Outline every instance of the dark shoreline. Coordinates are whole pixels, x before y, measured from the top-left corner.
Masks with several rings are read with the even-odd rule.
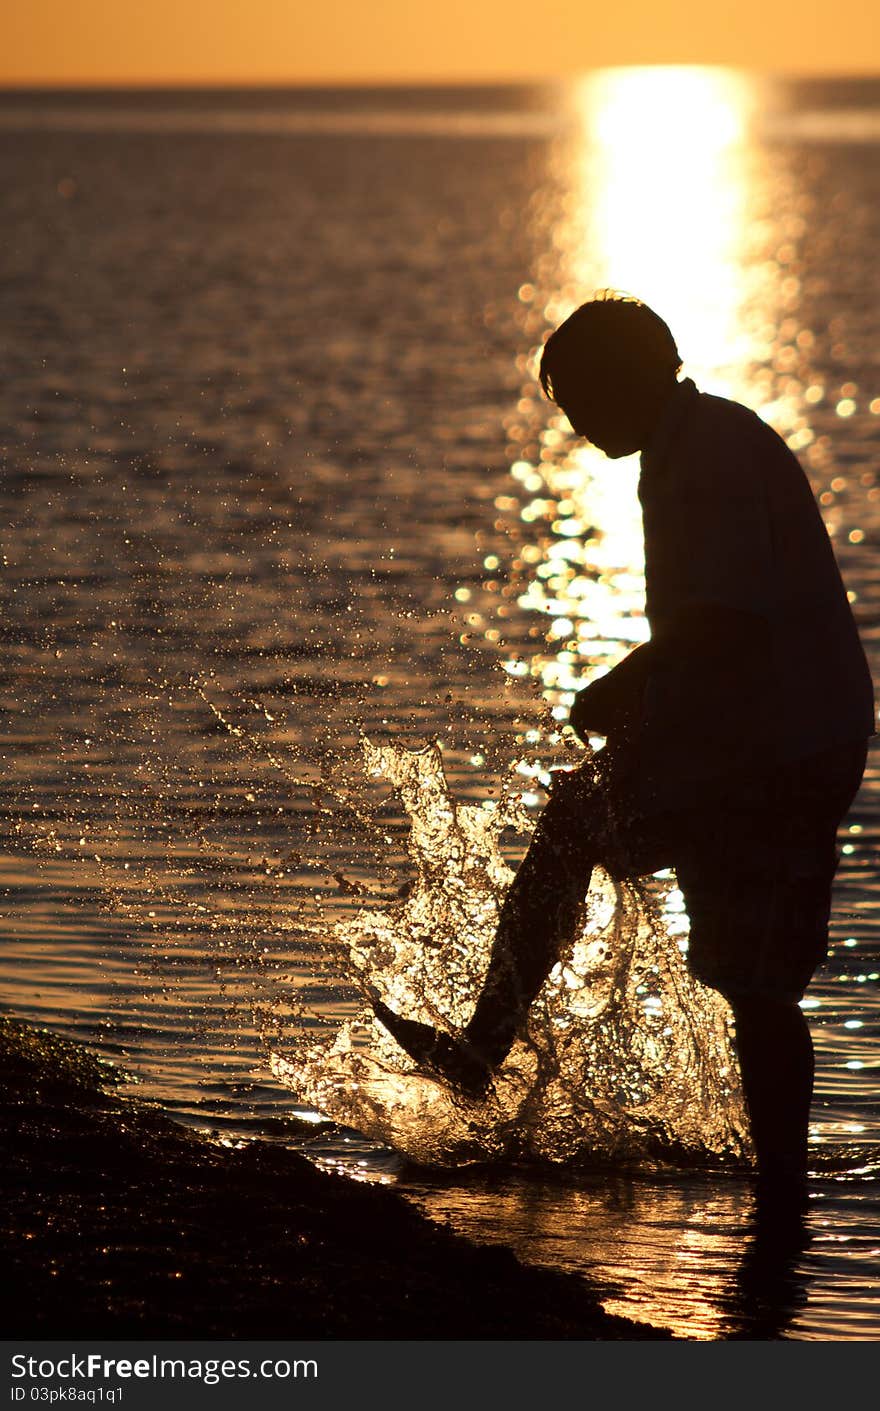
[[[262,1142],[232,1151],[189,1133],[155,1109],[107,1091],[115,1072],[77,1045],[10,1019],[0,1019],[0,1127],[8,1155],[0,1174],[5,1272],[2,1314],[6,1337],[55,1337],[407,1339],[654,1340],[669,1334],[603,1312],[585,1282],[576,1276],[528,1268],[506,1249],[478,1247],[426,1220],[393,1191],[322,1172],[297,1153]]]

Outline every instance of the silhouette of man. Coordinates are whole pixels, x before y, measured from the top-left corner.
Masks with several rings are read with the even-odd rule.
[[[565,412],[573,429],[614,459],[640,451],[649,641],[576,696],[569,721],[580,738],[601,733],[607,744],[578,769],[556,772],[550,797],[504,903],[482,992],[465,1030],[457,1037],[396,1015],[377,999],[376,1014],[412,1057],[474,1095],[484,1091],[526,1020],[529,1006],[576,928],[592,867],[599,862],[615,877],[636,877],[674,865],[691,923],[688,957],[691,972],[729,1001],[760,1178],[767,1188],[799,1184],[806,1172],[808,1123],[813,1081],[813,1049],[799,1000],[826,951],[837,828],[858,789],[874,724],[873,684],[834,556],[806,477],[782,439],[750,410],[677,379],[682,363],[667,324],[639,300],[608,293],[581,306],[546,340],[539,373],[544,392]]]

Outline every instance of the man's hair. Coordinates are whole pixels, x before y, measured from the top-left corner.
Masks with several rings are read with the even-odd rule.
[[[545,394],[555,402],[562,383],[570,385],[573,379],[587,377],[608,367],[623,370],[635,377],[667,372],[674,377],[683,365],[675,341],[666,323],[650,308],[635,297],[613,290],[600,290],[588,301],[575,310],[545,341],[538,375]]]

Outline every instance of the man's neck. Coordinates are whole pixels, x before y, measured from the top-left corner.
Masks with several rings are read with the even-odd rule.
[[[641,452],[642,466],[655,465],[661,462],[671,439],[687,407],[697,390],[691,378],[686,378],[679,381],[674,381],[668,388],[659,404],[652,430]]]

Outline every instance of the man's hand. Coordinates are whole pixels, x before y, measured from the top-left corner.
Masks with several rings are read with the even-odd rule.
[[[571,708],[569,722],[577,735],[585,742],[590,734],[601,734],[607,737],[622,735],[630,723],[637,719],[640,713],[642,697],[653,659],[650,642],[637,648],[608,673],[579,692]]]

